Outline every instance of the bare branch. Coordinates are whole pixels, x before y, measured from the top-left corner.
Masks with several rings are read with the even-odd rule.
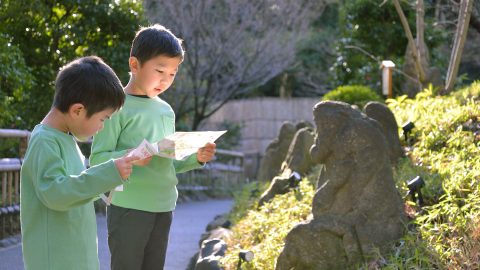
[[[290,67],[294,62],[297,42],[307,33],[306,29],[313,18],[322,12],[324,1],[292,0],[208,0],[196,1],[144,0],[145,12],[152,22],[163,24],[183,39],[187,54],[183,65],[176,80],[175,87],[166,93],[169,100],[178,100],[186,95],[191,101],[187,110],[195,112],[192,128],[196,128],[200,122],[230,99],[268,81]]]
[[[411,45],[412,51],[414,57],[415,63],[415,67],[419,77],[419,79],[421,82],[425,81],[425,71],[420,58],[420,53],[414,39],[407,20],[398,0],[393,0],[394,5],[399,16],[403,27],[405,32],[407,36],[408,41]]]

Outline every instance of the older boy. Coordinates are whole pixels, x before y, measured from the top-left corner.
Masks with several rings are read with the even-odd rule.
[[[85,170],[83,157],[74,138],[84,140],[92,136],[103,127],[103,122],[123,105],[125,98],[121,83],[113,70],[98,57],[85,57],[76,60],[63,67],[56,78],[53,106],[40,124],[36,126],[32,132],[27,151],[21,170],[21,228],[23,240],[23,253],[25,269],[63,270],[68,269],[99,269],[96,238],[96,223],[93,199],[100,194],[122,184],[122,180],[131,175],[133,158],[125,157],[103,163]]]
[[[111,253],[111,266],[112,270],[127,269],[163,269],[173,211],[175,207],[178,194],[176,187],[177,182],[176,173],[182,172],[200,167],[202,163],[210,161],[213,157],[216,144],[210,143],[193,155],[181,161],[156,156],[139,162],[142,167],[135,167],[128,183],[124,185],[123,191],[115,192],[112,199],[112,203],[107,212],[108,232],[108,240]],[[172,85],[179,66],[183,60],[184,52],[180,40],[163,26],[154,25],[143,29],[137,33],[133,41],[129,62],[131,77],[125,89],[127,95],[124,108],[105,125],[105,129],[98,133],[94,138],[90,160],[92,164],[97,164],[111,158],[123,155],[146,139],[150,142],[156,142],[175,132],[175,115],[170,105],[157,96],[165,91]]]

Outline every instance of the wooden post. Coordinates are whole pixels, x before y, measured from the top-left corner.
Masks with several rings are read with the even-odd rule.
[[[391,98],[393,97],[393,93],[392,86],[393,85],[392,76],[393,69],[395,65],[392,61],[388,60],[384,60],[381,64],[380,68],[382,68],[382,93],[383,95],[389,97],[387,98]]]

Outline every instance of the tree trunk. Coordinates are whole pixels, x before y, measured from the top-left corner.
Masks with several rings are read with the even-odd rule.
[[[292,96],[292,94],[288,86],[288,73],[285,73],[281,75],[280,84],[280,88],[279,93],[280,91],[280,97],[283,98],[288,98]]]
[[[445,89],[442,92],[442,94],[448,94],[453,90],[461,59],[465,42],[467,35],[470,18],[471,13],[473,8],[473,0],[462,0],[460,4],[459,14],[455,38],[448,69],[446,77]]]
[[[425,70],[423,66],[422,65],[421,57],[421,53],[416,45],[417,44],[414,39],[406,17],[402,9],[398,0],[393,0],[394,5],[399,16],[403,27],[407,36],[408,42],[412,48],[412,52],[414,57],[416,72],[417,70],[417,75],[420,82],[423,83],[425,80]],[[422,5],[423,1],[421,1]],[[417,8],[418,10],[418,5]],[[422,20],[423,22],[423,17]]]

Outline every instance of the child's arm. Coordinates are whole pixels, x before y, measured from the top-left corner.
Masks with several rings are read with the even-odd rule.
[[[200,148],[197,153],[190,156],[184,160],[178,161],[180,160],[174,160],[174,165],[177,173],[182,173],[194,169],[202,167],[205,163],[211,161],[214,156],[216,148],[216,143],[207,143],[204,147]]]
[[[44,141],[40,151],[32,151],[28,161],[22,169],[22,173],[27,174],[32,181],[33,187],[37,196],[44,205],[54,210],[63,211],[73,207],[87,203],[96,196],[122,184],[122,178],[126,178],[131,173],[131,169],[134,158],[123,158],[119,160],[112,160],[85,170],[78,175],[71,175],[66,168],[66,163],[61,155],[62,151],[57,143],[50,141]]]
[[[116,151],[117,143],[118,139],[120,135],[122,129],[121,129],[119,113],[115,113],[109,120],[105,121],[103,130],[101,130],[94,136],[91,149],[91,153],[89,159],[90,165],[94,165],[102,163],[112,159],[121,157],[127,154],[128,150]]]

